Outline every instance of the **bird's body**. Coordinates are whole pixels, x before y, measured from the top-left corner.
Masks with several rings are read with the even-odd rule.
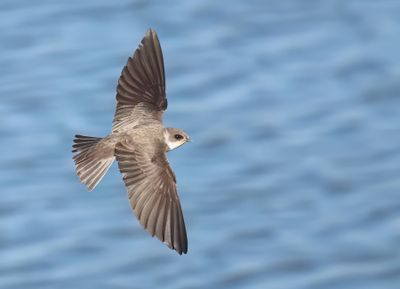
[[[130,203],[141,224],[150,232],[180,254],[187,252],[187,239],[185,225],[176,186],[176,178],[166,158],[166,152],[182,145],[191,139],[183,130],[172,128],[164,128],[162,121],[163,112],[167,107],[163,58],[158,38],[155,32],[149,29],[137,50],[122,71],[117,88],[117,105],[112,127],[112,132],[104,138],[99,138],[77,135],[74,140],[73,151],[77,174],[89,190],[93,190],[108,170],[115,158],[116,159],[128,192]]]

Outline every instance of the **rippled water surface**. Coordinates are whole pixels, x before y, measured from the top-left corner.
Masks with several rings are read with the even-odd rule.
[[[104,1],[2,0],[0,4],[0,164],[0,288],[243,288],[316,289],[357,288],[398,289],[400,282],[400,2],[395,0],[331,1],[133,1]],[[166,125],[184,128],[195,142],[170,153],[169,158],[176,173],[189,236],[189,254],[181,257],[143,231],[131,212],[120,175],[115,165],[95,191],[88,193],[75,175],[70,151],[73,133],[101,136],[109,134],[115,103],[115,87],[120,71],[149,26],[158,30],[165,56],[169,105],[165,118]]]

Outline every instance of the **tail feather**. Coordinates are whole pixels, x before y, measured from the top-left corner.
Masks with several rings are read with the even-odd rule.
[[[82,183],[86,185],[89,191],[93,190],[106,173],[114,160],[113,149],[106,143],[102,142],[103,138],[92,137],[80,135],[75,135],[75,137],[72,151],[74,154],[73,158],[75,162],[76,171]]]

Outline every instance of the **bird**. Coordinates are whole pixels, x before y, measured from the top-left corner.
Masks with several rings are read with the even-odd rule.
[[[166,153],[179,147],[190,141],[189,135],[181,129],[163,126],[163,114],[168,105],[166,94],[165,73],[163,55],[159,39],[155,30],[150,28],[146,32],[138,47],[132,56],[128,58],[119,78],[116,90],[116,108],[112,124],[111,133],[105,137],[92,137],[79,134],[75,135],[72,148],[75,170],[81,182],[91,191],[95,188],[107,172],[114,160],[116,160],[128,193],[130,205],[139,222],[153,237],[155,236],[169,247],[181,255],[187,253],[188,247],[186,228],[177,188],[176,176],[167,159]]]

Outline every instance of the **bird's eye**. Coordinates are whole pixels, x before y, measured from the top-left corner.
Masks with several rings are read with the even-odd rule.
[[[175,134],[174,136],[176,140],[179,140],[183,139],[183,136],[179,134]]]

